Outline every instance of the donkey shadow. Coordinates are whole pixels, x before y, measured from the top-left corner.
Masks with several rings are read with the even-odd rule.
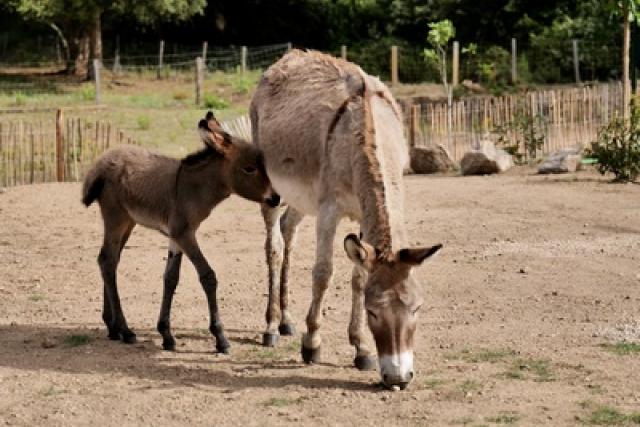
[[[0,366],[27,371],[47,370],[70,374],[102,374],[111,375],[117,372],[144,380],[157,381],[163,387],[201,386],[226,388],[234,391],[249,388],[281,389],[289,384],[309,389],[341,389],[357,391],[376,391],[374,383],[367,383],[364,377],[361,381],[331,378],[320,378],[295,374],[295,372],[311,369],[298,361],[247,360],[233,359],[250,345],[256,345],[257,341],[250,340],[235,347],[231,355],[217,355],[212,351],[198,351],[183,349],[173,352],[166,352],[150,339],[158,337],[155,331],[140,329],[138,333],[139,342],[130,346],[109,340],[103,328],[90,327],[74,325],[70,327],[66,326],[41,324],[43,325],[0,325],[3,350],[0,354]],[[254,375],[262,370],[289,370],[292,376]],[[76,345],[70,337],[88,337],[88,344]],[[54,345],[51,349],[43,347]]]

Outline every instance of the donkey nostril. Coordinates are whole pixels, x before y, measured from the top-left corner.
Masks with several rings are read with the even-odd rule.
[[[414,376],[414,373],[413,372],[409,372],[409,380],[412,380]]]

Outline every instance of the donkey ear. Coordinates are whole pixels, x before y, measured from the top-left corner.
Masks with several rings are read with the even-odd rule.
[[[423,261],[437,253],[443,246],[442,244],[438,244],[431,247],[418,248],[410,249],[403,249],[398,252],[398,260],[409,265],[414,266],[420,265]]]
[[[345,251],[350,260],[356,264],[361,266],[367,270],[371,269],[374,259],[375,261],[376,254],[374,248],[366,243],[361,241],[355,234],[349,234],[344,241],[344,245]]]
[[[223,131],[218,121],[213,117],[213,113],[208,112],[206,118],[201,120],[198,125],[198,131],[204,143],[221,154],[226,154],[231,147],[231,140],[228,134]]]

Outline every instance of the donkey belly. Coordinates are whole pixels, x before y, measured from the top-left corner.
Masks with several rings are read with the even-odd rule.
[[[319,186],[316,180],[311,183],[290,177],[286,177],[275,172],[268,171],[268,174],[273,187],[283,200],[286,203],[291,206],[304,215],[316,215],[318,211],[318,194]]]

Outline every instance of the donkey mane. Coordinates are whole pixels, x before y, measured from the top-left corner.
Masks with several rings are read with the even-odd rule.
[[[207,145],[203,148],[195,152],[188,155],[181,160],[181,166],[201,166],[207,163],[211,160],[216,159],[222,159],[224,156],[220,153]]]

